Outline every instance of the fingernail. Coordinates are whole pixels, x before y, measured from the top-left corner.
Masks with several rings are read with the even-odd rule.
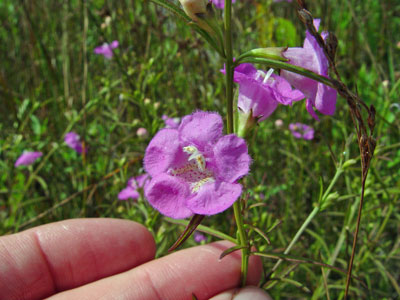
[[[263,290],[253,286],[248,286],[244,288],[243,288],[234,296],[233,300],[272,300],[272,298]]]

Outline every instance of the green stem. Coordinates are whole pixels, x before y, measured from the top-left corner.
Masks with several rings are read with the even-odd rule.
[[[240,203],[240,199],[233,204],[235,219],[237,224],[239,239],[239,245],[243,247],[241,251],[242,252],[241,271],[241,286],[245,286],[246,285],[248,269],[249,255],[249,249],[247,246],[247,236],[245,230],[244,231],[243,216],[241,210]]]
[[[234,132],[233,119],[233,67],[234,69],[233,60],[232,41],[231,18],[232,9],[231,4],[232,0],[225,0],[224,18],[225,36],[226,60],[226,88],[227,110],[227,133],[230,134]],[[247,237],[243,222],[243,216],[241,210],[240,199],[233,204],[235,218],[238,230],[239,239],[238,240],[240,246],[244,246],[241,251],[242,252],[241,271],[241,287],[246,285],[249,257],[249,250],[247,246]]]
[[[233,133],[233,60],[232,41],[231,18],[231,0],[225,0],[224,19],[225,32],[226,62],[226,88],[227,110],[227,134]]]
[[[298,240],[310,223],[320,210],[320,206],[316,206],[310,214],[297,232],[296,234],[286,249],[283,254],[287,255]],[[279,259],[272,269],[272,271],[271,273],[275,271],[283,261],[282,259]]]

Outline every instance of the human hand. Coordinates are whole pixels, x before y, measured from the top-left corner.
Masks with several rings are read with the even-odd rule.
[[[234,291],[227,291],[238,286],[240,274],[240,253],[233,253],[219,260],[220,253],[232,245],[224,241],[182,250],[158,259],[154,260],[155,244],[151,235],[144,226],[131,221],[111,219],[74,219],[45,225],[12,235],[0,237],[0,299],[10,300],[17,299],[27,300],[48,298],[53,300],[66,299],[88,299],[181,300],[192,299],[192,292],[199,299],[208,299],[214,296],[216,300],[231,299]],[[247,284],[254,285],[258,283],[261,272],[261,261],[256,257],[251,257]],[[258,299],[270,299],[266,296]],[[252,297],[246,299],[257,299]],[[256,293],[261,293],[258,289]]]

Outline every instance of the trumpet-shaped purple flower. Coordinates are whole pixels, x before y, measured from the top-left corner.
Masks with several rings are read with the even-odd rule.
[[[211,1],[216,7],[216,8],[220,9],[224,9],[224,2],[226,1],[222,0],[211,0]],[[237,0],[232,0],[232,3],[235,3],[236,1]]]
[[[138,191],[139,189],[143,189],[149,181],[149,175],[147,174],[143,174],[136,177],[129,178],[126,188],[123,189],[118,195],[118,199],[121,200],[126,200],[130,198],[134,200],[139,198],[140,196],[139,192]]]
[[[95,48],[94,51],[95,54],[103,55],[105,58],[110,59],[113,57],[113,49],[117,48],[119,46],[119,42],[116,40],[115,40],[109,44],[105,43],[102,45]]]
[[[289,128],[292,134],[295,138],[308,140],[312,140],[314,137],[314,129],[311,127],[305,124],[299,123],[291,123],[290,125],[289,123]]]
[[[14,166],[17,167],[21,165],[30,165],[34,163],[37,159],[43,155],[43,153],[42,152],[38,152],[24,151],[19,157],[15,163]]]
[[[272,114],[277,107],[279,103],[285,105],[292,105],[293,102],[303,99],[304,95],[298,90],[293,90],[288,82],[284,78],[274,74],[272,69],[267,73],[261,70],[257,70],[252,64],[244,63],[236,67],[234,73],[234,81],[239,84],[238,106],[241,111],[247,114],[252,110],[253,116],[259,118],[259,121],[264,120]]]
[[[181,120],[179,119],[181,118],[171,118],[166,115],[163,115],[162,118],[163,119],[165,124],[165,128],[170,128],[174,129],[178,128]]]
[[[317,120],[319,119],[314,109],[314,107],[323,114],[328,115],[333,115],[335,111],[336,100],[337,96],[336,90],[314,80],[295,73],[282,70],[281,75],[287,79],[292,85],[303,92],[307,99],[306,104],[307,111]],[[307,31],[303,47],[289,48],[282,53],[289,61],[289,63],[298,66],[308,69],[322,76],[328,77],[328,71],[329,63],[322,48],[321,48],[316,40],[309,31]],[[314,27],[318,30],[320,22],[320,19],[314,19]],[[326,32],[322,32],[321,36],[325,39],[329,33]]]
[[[248,173],[251,159],[249,155],[245,141],[233,134],[223,136],[223,121],[218,113],[198,111],[183,118],[181,123],[177,129],[165,128],[160,130],[151,141],[146,150],[144,158],[144,167],[147,173],[152,177],[151,181],[145,188],[145,196],[152,206],[163,214],[172,218],[179,219],[189,217],[194,214],[211,215],[219,213],[227,209],[237,200],[241,193],[242,187],[237,181]]]
[[[80,136],[75,132],[70,132],[65,135],[64,140],[65,142],[68,146],[69,147],[74,150],[78,153],[81,154],[83,150],[82,143],[80,140]]]

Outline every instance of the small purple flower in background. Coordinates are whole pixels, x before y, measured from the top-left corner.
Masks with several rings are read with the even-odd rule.
[[[290,3],[293,1],[291,0],[274,0],[275,3],[280,2],[281,2],[285,1]]]
[[[74,150],[78,153],[81,154],[83,150],[82,143],[80,140],[80,136],[75,132],[70,132],[65,135],[64,140],[65,142],[68,146],[69,147]]]
[[[148,135],[148,131],[144,128],[138,128],[137,132],[136,133],[139,138],[146,138]]]
[[[43,153],[42,152],[38,152],[24,151],[19,157],[15,163],[14,166],[17,167],[21,165],[30,165],[34,163],[37,159],[43,155]]]
[[[171,118],[166,115],[163,115],[162,118],[163,119],[165,124],[165,128],[170,128],[174,129],[178,128],[181,120],[179,119],[181,118]]]
[[[203,234],[199,232],[195,231],[194,235],[192,236],[194,236],[194,240],[196,243],[200,243],[207,240],[206,236]]]
[[[134,200],[139,198],[140,196],[138,189],[142,189],[148,184],[149,176],[148,174],[143,174],[136,177],[133,177],[128,180],[127,187],[122,190],[118,195],[118,199],[121,200],[126,200],[130,198]]]
[[[272,114],[277,107],[279,103],[286,105],[292,105],[293,102],[303,99],[304,95],[298,90],[293,90],[288,82],[284,78],[272,73],[274,69],[270,69],[267,73],[261,70],[257,70],[252,64],[244,63],[236,67],[234,73],[234,81],[239,84],[238,106],[241,111],[247,114],[252,110],[253,116],[259,118],[259,121],[263,121]]]
[[[337,94],[336,90],[312,79],[302,76],[298,74],[282,70],[281,75],[287,79],[293,86],[303,92],[306,98],[306,107],[311,116],[317,120],[319,119],[314,109],[314,107],[323,114],[328,115],[334,115],[335,110]],[[328,77],[328,71],[329,63],[325,56],[322,48],[318,44],[316,40],[309,31],[307,31],[305,40],[302,48],[299,47],[289,48],[282,53],[289,61],[289,63],[298,66],[308,69],[322,76]],[[314,27],[318,30],[320,22],[320,19],[314,19]],[[329,33],[326,32],[322,32],[321,36],[325,39]]]
[[[223,135],[223,121],[219,114],[210,112],[198,111],[190,115],[185,116],[177,129],[165,128],[160,130],[150,142],[145,152],[144,161],[144,167],[147,173],[152,177],[151,181],[145,188],[145,195],[150,204],[164,215],[177,219],[187,218],[194,214],[207,215],[214,215],[227,209],[238,199],[242,191],[242,187],[237,181],[248,173],[251,159],[248,152],[245,140],[233,134]]]
[[[299,123],[292,123],[288,125],[291,132],[294,137],[299,139],[301,138],[307,140],[312,140],[314,137],[314,129],[311,127],[305,124]]]
[[[211,1],[216,7],[216,8],[220,9],[224,9],[224,0],[211,0]],[[235,3],[236,1],[237,0],[232,0],[232,3]]]
[[[94,51],[95,54],[103,55],[105,58],[110,59],[113,57],[113,49],[117,48],[119,46],[119,42],[116,40],[115,40],[110,44],[104,43],[104,44],[95,48]]]

